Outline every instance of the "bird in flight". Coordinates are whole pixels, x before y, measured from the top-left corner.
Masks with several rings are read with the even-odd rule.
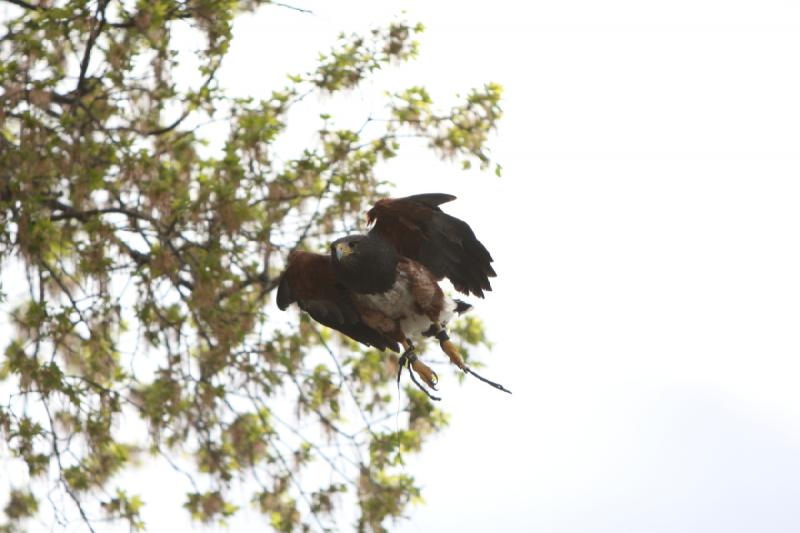
[[[448,297],[437,282],[448,278],[458,292],[483,298],[485,291],[491,291],[489,278],[497,276],[491,265],[493,259],[467,223],[442,211],[438,206],[456,199],[453,195],[432,193],[378,201],[367,213],[367,221],[373,228],[366,234],[349,235],[331,243],[329,255],[294,250],[289,256],[286,269],[280,276],[276,303],[282,311],[294,302],[318,322],[338,331],[367,346],[399,352],[399,345],[403,348],[397,380],[407,364],[412,381],[432,399],[439,400],[415,379],[415,371],[429,388],[436,390],[438,375],[417,357],[411,338],[420,335],[436,337],[443,351],[458,368],[500,390],[511,393],[506,388],[477,374],[466,365],[456,346],[448,337],[446,325],[454,316],[471,308],[470,304]]]

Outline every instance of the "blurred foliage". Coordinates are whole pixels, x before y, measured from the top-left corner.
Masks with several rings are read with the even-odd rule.
[[[5,461],[26,466],[27,477],[9,480],[3,530],[16,531],[49,500],[56,526],[119,520],[141,530],[143,498],[130,493],[118,475],[150,456],[189,480],[184,508],[199,522],[223,522],[244,505],[254,505],[276,531],[339,531],[335,511],[347,502],[358,503],[357,531],[382,531],[421,495],[410,474],[402,468],[404,454],[419,451],[428,437],[445,427],[448,418],[417,390],[404,390],[402,418],[392,411],[397,356],[369,350],[319,327],[305,316],[287,321],[267,304],[286,255],[298,246],[318,249],[332,237],[355,227],[366,207],[388,189],[375,175],[376,166],[398,155],[402,143],[422,139],[441,157],[486,167],[491,163],[484,143],[500,116],[500,88],[492,84],[470,91],[463,102],[448,110],[437,109],[424,87],[410,87],[387,95],[384,119],[367,118],[361,130],[333,128],[332,113],[322,114],[314,143],[297,153],[277,153],[276,143],[287,130],[287,114],[308,96],[350,91],[375,72],[415,57],[420,27],[398,21],[362,35],[343,35],[310,73],[290,76],[286,85],[259,99],[229,97],[221,88],[217,74],[231,42],[233,17],[269,3],[262,0],[1,0],[6,15],[0,40],[0,255],[4,271],[0,296],[13,329],[0,364],[0,452]],[[183,53],[173,36],[181,25],[198,33],[198,83],[188,85],[174,76]],[[202,125],[215,121],[230,124],[222,149],[209,156]],[[455,328],[463,345],[485,343],[480,322],[472,319]],[[251,488],[251,501],[233,501],[234,486]],[[28,294],[22,301],[8,301],[9,292]]]

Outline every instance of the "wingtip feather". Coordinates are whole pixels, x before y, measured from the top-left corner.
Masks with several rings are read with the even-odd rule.
[[[444,193],[425,193],[423,194],[413,195],[405,198],[405,199],[422,203],[431,207],[437,207],[442,204],[457,200],[456,196]]]
[[[282,275],[279,282],[276,300],[277,305],[280,310],[286,310],[290,304],[294,301],[288,284],[285,279],[284,275]]]

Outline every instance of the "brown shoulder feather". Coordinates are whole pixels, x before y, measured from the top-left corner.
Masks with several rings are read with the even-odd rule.
[[[289,257],[287,268],[281,275],[277,295],[277,306],[284,311],[290,304],[295,302],[315,320],[352,338],[357,341],[369,346],[373,346],[381,350],[388,349],[398,351],[397,343],[365,324],[345,288],[338,284],[332,269],[329,256],[295,250]]]
[[[429,269],[438,279],[448,278],[458,291],[483,297],[483,292],[491,289],[489,278],[497,275],[491,265],[493,260],[487,249],[477,238],[467,223],[443,212],[438,206],[455,199],[452,195],[433,193],[394,199],[379,200],[367,213],[368,221],[375,224],[371,231],[393,243],[400,254],[419,262]]]
[[[418,311],[423,314],[429,317],[431,321],[437,323],[441,321],[440,316],[444,307],[444,294],[435,277],[429,270],[419,263],[408,258],[402,258],[398,264],[398,268],[406,274],[411,283],[411,292]]]

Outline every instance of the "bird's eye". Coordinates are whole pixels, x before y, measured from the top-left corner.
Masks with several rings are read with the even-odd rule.
[[[348,243],[348,245],[350,249],[354,249],[355,247],[355,243],[351,241],[351,242]]]

